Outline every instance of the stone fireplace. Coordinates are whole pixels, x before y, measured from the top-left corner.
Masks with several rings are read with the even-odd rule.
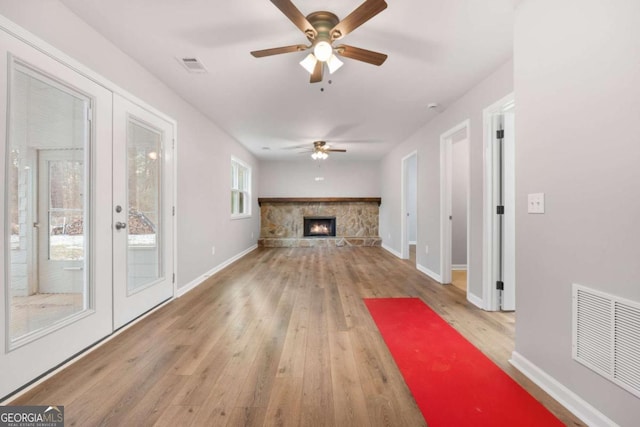
[[[332,246],[381,246],[381,241],[378,230],[380,198],[258,198],[261,214],[261,229],[258,244],[265,247],[309,247]]]

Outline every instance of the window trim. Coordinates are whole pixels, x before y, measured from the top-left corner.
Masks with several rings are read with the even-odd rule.
[[[233,204],[232,202],[229,210],[231,219],[237,219],[252,218],[252,202],[251,198],[252,192],[252,167],[247,163],[234,156],[231,156],[231,166],[232,178],[230,187],[230,191],[232,195],[236,192],[243,192],[246,196],[245,212],[239,213],[233,213]],[[237,176],[234,172],[236,165],[244,169],[246,174],[245,179],[246,188],[242,189],[236,188],[236,184]]]

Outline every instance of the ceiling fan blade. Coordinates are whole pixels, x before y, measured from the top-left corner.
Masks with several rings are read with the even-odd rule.
[[[380,53],[364,49],[346,45],[341,45],[336,47],[336,52],[342,56],[375,65],[379,66],[384,63],[388,56],[385,54]]]
[[[337,40],[351,32],[387,8],[387,3],[383,0],[367,0],[363,3],[350,14],[338,23],[330,32],[332,39]]]
[[[271,2],[301,30],[308,38],[312,39],[316,38],[317,32],[313,26],[309,22],[306,18],[296,7],[290,0],[271,0]]]
[[[265,49],[264,50],[252,51],[250,54],[257,58],[280,54],[303,51],[308,49],[309,47],[305,45],[297,44],[299,45],[294,45],[275,48]]]
[[[314,83],[321,82],[323,77],[323,73],[324,63],[320,61],[317,61],[313,72],[310,79],[310,83]]]

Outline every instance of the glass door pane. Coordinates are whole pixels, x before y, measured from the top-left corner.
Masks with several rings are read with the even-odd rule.
[[[40,332],[54,329],[63,322],[89,309],[87,253],[89,236],[87,232],[88,205],[90,184],[87,171],[90,137],[88,115],[90,98],[25,66],[15,65],[11,83],[10,126],[8,152],[10,157],[8,176],[8,227],[10,231],[9,276],[10,315],[8,336],[14,345],[29,340]]]
[[[174,290],[173,257],[173,211],[171,202],[173,193],[173,164],[172,139],[174,132],[173,124],[154,113],[118,95],[114,95],[113,121],[114,125],[113,198],[113,246],[114,274],[113,299],[114,309],[114,329],[119,328],[171,297]]]
[[[128,213],[128,237],[127,241],[128,267],[127,285],[129,294],[151,285],[163,276],[162,267],[162,216],[160,208],[161,204],[162,184],[161,174],[162,132],[131,117],[130,116],[127,126]]]
[[[58,60],[5,32],[0,31],[0,110],[6,112],[0,120],[1,161],[4,165],[3,208],[0,212],[2,241],[0,272],[1,279],[0,305],[0,396],[7,396],[113,332],[113,298],[112,193],[113,93]]]

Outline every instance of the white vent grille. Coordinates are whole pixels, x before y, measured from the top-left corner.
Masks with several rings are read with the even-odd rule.
[[[603,376],[640,398],[640,304],[575,284],[573,284],[573,358]]]
[[[182,64],[189,72],[198,73],[206,73],[207,71],[206,67],[195,57],[187,57],[183,58],[179,58],[179,60]]]

